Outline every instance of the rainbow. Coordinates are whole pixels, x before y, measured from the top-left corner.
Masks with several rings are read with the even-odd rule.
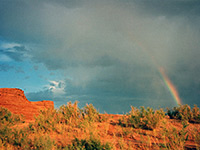
[[[160,75],[166,86],[169,90],[171,94],[177,105],[181,105],[182,104],[181,99],[176,88],[172,82],[166,74],[164,68],[160,67],[157,62],[154,56],[149,53],[145,48],[146,47],[142,46],[141,42],[140,42],[136,39],[129,33],[130,38],[134,41],[135,41],[137,45],[141,48],[142,51],[150,57],[153,63],[156,67],[158,70]]]
[[[175,86],[174,85],[165,73],[164,69],[163,68],[159,68],[159,71],[163,79],[171,94],[174,99],[178,105],[181,105],[181,100],[179,96],[178,92]]]

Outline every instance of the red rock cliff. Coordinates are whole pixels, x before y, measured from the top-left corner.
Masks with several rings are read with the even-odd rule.
[[[39,110],[47,108],[54,108],[54,104],[53,101],[47,101],[31,102],[25,97],[24,93],[25,92],[20,89],[14,88],[0,88],[0,106],[4,107],[8,109],[12,112],[16,114],[22,114],[25,118],[27,120],[33,120],[35,115],[37,115],[39,114]]]

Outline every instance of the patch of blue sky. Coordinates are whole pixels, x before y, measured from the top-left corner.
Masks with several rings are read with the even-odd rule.
[[[1,83],[1,87],[15,87],[23,89],[26,92],[38,91],[42,90],[45,86],[49,84],[49,81],[54,80],[60,80],[62,74],[56,71],[52,74],[52,72],[47,70],[46,67],[39,63],[37,69],[34,68],[37,68],[33,66],[37,65],[31,62],[18,62],[12,61],[8,63],[6,63],[13,67],[12,68],[6,71],[1,71],[0,73]]]
[[[41,63],[37,63],[32,61],[28,58],[24,57],[24,60],[20,61],[16,61],[6,54],[7,49],[12,49],[16,46],[21,46],[23,45],[12,41],[7,41],[0,37],[0,50],[2,51],[0,54],[0,58],[1,70],[0,68],[1,87],[19,88],[25,90],[25,92],[39,91],[43,89],[47,85],[48,85],[50,80],[51,81],[61,80],[62,76],[62,74],[58,71],[50,71]]]

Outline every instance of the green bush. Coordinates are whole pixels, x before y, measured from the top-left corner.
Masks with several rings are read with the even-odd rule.
[[[200,150],[200,132],[197,131],[195,137],[195,141],[197,149]]]
[[[65,149],[72,150],[111,150],[112,147],[111,147],[109,143],[103,144],[101,144],[101,142],[99,140],[91,138],[88,140],[84,139],[78,140],[80,139],[75,138],[72,143],[71,145],[67,146],[67,148]]]
[[[167,113],[171,120],[172,119],[176,119],[184,121],[187,121],[193,123],[200,123],[200,111],[198,107],[196,106],[198,105],[194,105],[193,109],[191,109],[189,105],[185,104],[187,105],[181,105],[178,107],[174,107],[173,110],[169,110],[171,109],[167,108]]]
[[[82,116],[81,113],[82,115],[82,110],[78,108],[78,103],[77,101],[73,104],[70,102],[67,103],[67,105],[63,105],[60,107],[58,113],[59,111],[59,122],[62,123],[68,124],[73,126],[77,126],[78,122],[79,123]]]
[[[105,117],[104,117],[101,115],[100,114],[95,108],[92,104],[86,104],[86,105],[83,109],[83,115],[84,119],[88,120],[90,122],[101,122],[105,121]]]
[[[148,107],[146,110],[144,107],[140,107],[140,109],[139,109],[132,107],[131,108],[131,112],[121,120],[119,120],[119,124],[125,126],[131,126],[135,128],[139,128],[143,129],[152,130],[158,127],[162,121],[165,116],[165,114],[163,110],[162,109],[154,111],[153,109]]]
[[[77,101],[73,104],[70,102],[67,103],[67,105],[63,105],[57,110],[53,109],[49,109],[40,111],[40,113],[36,118],[35,116],[35,121],[34,123],[30,123],[29,126],[30,130],[34,132],[42,131],[47,132],[52,131],[56,131],[56,125],[60,123],[61,124],[65,124],[69,125],[73,127],[82,127],[81,124],[83,124],[84,121],[89,122],[100,121],[100,122],[104,120],[104,119],[99,113],[93,106],[92,104],[88,105],[87,105],[82,109],[78,108],[78,103]]]
[[[5,125],[1,125],[0,128],[0,138],[3,143],[5,143],[5,144],[10,142],[12,134],[12,130],[6,126]]]
[[[12,129],[5,126],[4,127],[3,129],[1,126],[0,133],[0,148],[4,148],[7,149],[7,147],[11,145],[12,147],[12,149],[21,149],[26,150],[30,149],[45,150],[49,150],[53,149],[54,146],[55,148],[55,142],[47,135],[40,134],[34,133],[32,136],[34,137],[30,137],[30,131],[28,128],[22,129]]]
[[[11,124],[12,125],[20,122],[24,122],[22,118],[22,116],[14,114],[11,113],[7,108],[1,107],[0,108],[0,125],[3,124],[8,124],[6,125]]]
[[[35,135],[32,141],[31,139],[29,142],[29,149],[44,150],[52,150],[55,146],[55,141],[50,138],[49,135],[45,135],[39,136],[41,135]]]
[[[25,129],[21,130],[23,129],[13,129],[9,128],[6,126],[2,127],[1,125],[0,130],[0,140],[2,144],[2,146],[14,145],[12,146],[15,147],[19,149],[19,148],[22,149],[27,149],[29,147],[28,142],[29,144],[28,135],[28,131]]]
[[[45,132],[50,131],[55,131],[56,129],[56,125],[59,121],[59,119],[57,111],[54,109],[48,109],[46,110],[41,110],[39,115],[36,118],[35,116],[35,121],[34,123],[30,123],[29,126],[30,130],[34,132],[43,131]]]
[[[183,129],[179,130],[173,127],[171,128],[168,127],[163,129],[162,132],[164,143],[159,145],[163,148],[166,148],[171,150],[175,150],[179,149],[180,150],[184,150],[185,144],[188,139],[188,133],[186,129],[188,125],[186,122],[182,122],[182,128]]]
[[[59,109],[59,117],[60,123],[64,123],[69,125],[78,127],[83,120],[85,121],[92,122],[97,122],[95,121],[101,122],[105,120],[105,118],[99,114],[99,113],[94,107],[92,104],[87,105],[82,109],[78,108],[78,103],[77,101],[73,104],[70,102],[67,103],[67,105],[62,105]]]

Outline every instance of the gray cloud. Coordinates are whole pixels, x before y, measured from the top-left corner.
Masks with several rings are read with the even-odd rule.
[[[26,55],[28,51],[27,50],[25,47],[26,46],[15,46],[11,48],[1,49],[0,52],[1,55],[5,55],[16,61],[21,62],[19,61],[24,61],[24,59],[28,56]]]
[[[122,85],[119,90],[115,85],[111,85],[110,86],[108,82],[104,82],[96,83],[100,81],[94,81],[91,83],[86,87],[82,87],[77,85],[70,79],[66,79],[63,86],[63,83],[59,82],[58,86],[55,84],[50,83],[51,88],[42,90],[38,92],[26,93],[27,98],[30,100],[35,101],[47,99],[50,100],[54,100],[55,104],[57,108],[61,105],[65,104],[69,101],[75,102],[77,99],[79,102],[79,107],[83,107],[88,103],[92,103],[102,114],[105,110],[105,112],[110,113],[125,113],[129,111],[130,111],[130,105],[138,106],[142,105],[146,107],[150,106],[156,108],[158,108],[158,104],[162,107],[171,107],[175,104],[174,103],[169,101],[170,97],[168,93],[163,97],[154,97],[152,94],[143,92],[142,91],[143,95],[139,94],[136,88],[134,90],[133,87],[128,92],[124,85]],[[65,93],[64,95],[59,94],[55,94],[57,88],[57,90],[64,87]],[[144,99],[144,95],[149,97]],[[119,86],[119,83],[116,83],[117,86]],[[115,88],[114,90],[111,88]],[[132,92],[130,91],[133,90]]]
[[[23,43],[30,43],[35,47],[27,53],[32,56],[32,61],[43,63],[50,70],[62,70],[65,76],[72,77],[65,81],[66,86],[65,91],[67,97],[78,98],[82,100],[94,98],[94,102],[101,108],[101,101],[112,101],[120,102],[120,99],[127,99],[127,104],[132,100],[150,99],[142,102],[150,105],[153,98],[157,106],[168,103],[173,104],[170,100],[165,99],[172,99],[170,94],[160,76],[158,68],[163,67],[179,91],[184,102],[189,103],[190,96],[195,103],[199,97],[199,81],[198,77],[200,73],[199,69],[200,65],[199,57],[200,20],[199,1],[193,0],[173,0],[166,1],[158,0],[146,1],[148,0],[102,1],[43,1],[45,2],[36,1],[34,5],[30,2],[20,0],[10,3],[3,1],[0,6],[0,35],[5,38],[10,40],[19,41]],[[17,61],[20,56],[15,55],[17,58],[10,54],[8,55]],[[16,49],[17,50],[19,55],[25,53]],[[196,89],[191,91],[191,86]]]
[[[53,99],[53,94],[51,90],[49,90],[47,89],[42,91],[36,92],[27,93],[26,96],[29,100],[33,101],[48,100],[53,100],[52,97]]]
[[[185,17],[194,16],[199,16],[200,14],[200,9],[199,11],[200,6],[200,2],[197,0],[169,0],[165,1],[159,0],[154,0],[150,1],[146,0],[139,0],[141,1],[137,1],[137,3],[141,8],[147,10],[145,11],[149,12],[154,15],[166,15],[171,17],[175,16],[179,16],[181,15]]]

